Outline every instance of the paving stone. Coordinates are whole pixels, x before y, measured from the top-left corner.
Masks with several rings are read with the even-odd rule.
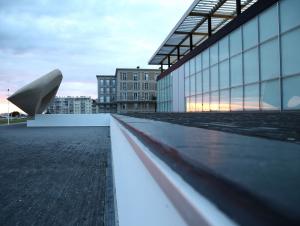
[[[114,225],[113,189],[112,185],[110,155],[110,136],[108,127],[67,127],[45,128],[27,128],[24,123],[19,125],[5,126],[0,126],[0,225]]]

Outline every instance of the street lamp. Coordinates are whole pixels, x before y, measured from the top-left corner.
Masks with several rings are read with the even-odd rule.
[[[10,117],[9,114],[9,100],[7,100],[8,104],[8,119],[7,117],[8,121],[8,122],[7,122],[9,126],[9,117]],[[9,96],[9,89],[7,90],[8,94],[8,98]]]

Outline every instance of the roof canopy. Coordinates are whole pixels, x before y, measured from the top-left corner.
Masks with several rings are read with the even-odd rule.
[[[192,50],[196,46],[200,45],[204,41],[219,30],[238,15],[246,10],[258,0],[195,0],[161,45],[151,58],[148,64],[155,65],[170,65],[176,63],[181,58]]]

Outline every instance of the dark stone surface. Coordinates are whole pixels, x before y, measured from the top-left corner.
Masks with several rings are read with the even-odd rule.
[[[150,149],[197,190],[213,201],[218,206],[226,212],[240,220],[243,225],[285,225],[281,222],[294,225],[290,222],[300,222],[300,211],[299,207],[300,199],[300,148],[298,144],[236,134],[185,126],[150,120],[119,115],[114,116],[148,145],[155,145]],[[247,211],[253,211],[261,221],[252,223],[253,218],[247,218]],[[294,219],[290,221],[286,219]]]
[[[228,132],[246,135],[255,136],[291,142],[300,144],[300,112],[228,112],[226,113],[212,112],[204,113],[137,113],[125,114],[134,117],[163,121],[187,126],[203,128]]]
[[[114,208],[111,171],[110,157],[110,136],[108,127],[85,127],[27,128],[24,123],[19,125],[5,126],[0,126],[0,225],[114,225]]]

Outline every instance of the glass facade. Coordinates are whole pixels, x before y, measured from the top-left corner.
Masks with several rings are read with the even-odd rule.
[[[171,112],[172,110],[172,72],[171,74],[158,81],[157,88],[158,89],[157,96],[157,111],[160,112]]]
[[[172,111],[172,89],[178,89],[178,87],[172,87],[172,73],[179,73],[179,76],[184,76],[184,84],[180,84],[184,87],[185,105],[187,112],[202,111],[225,111],[282,110],[300,110],[300,17],[299,11],[300,7],[300,0],[281,0],[223,38],[195,57],[180,66],[180,68],[158,81],[158,112]]]

